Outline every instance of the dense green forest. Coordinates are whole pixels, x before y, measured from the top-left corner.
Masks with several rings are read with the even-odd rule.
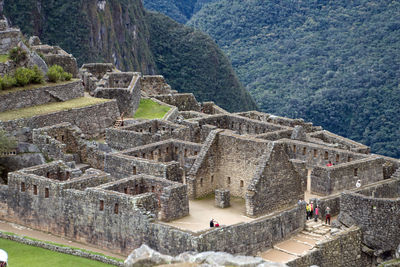
[[[371,146],[373,152],[400,158],[400,2],[384,0],[334,1],[305,1],[221,0],[205,6],[187,23],[210,34],[230,58],[239,77],[263,111],[291,117],[301,117],[336,133],[356,140]]]
[[[205,4],[217,1],[219,0],[143,0],[145,8],[150,10],[157,11],[166,15],[180,23],[186,23],[192,16],[194,14],[200,10]]]
[[[41,38],[42,42],[60,46],[77,58],[79,65],[90,62],[113,62],[120,70],[129,70],[140,71],[145,74],[159,74],[164,75],[173,88],[181,92],[193,92],[199,101],[214,101],[222,107],[230,111],[250,110],[256,108],[255,103],[239,81],[233,70],[230,62],[217,45],[208,35],[179,24],[164,15],[148,14],[140,0],[108,0],[104,6],[100,5],[98,0],[73,0],[69,1],[57,0],[48,1],[42,0],[14,0],[5,2],[4,12],[14,25],[19,26],[26,36],[37,35]],[[162,28],[162,33],[157,29]]]

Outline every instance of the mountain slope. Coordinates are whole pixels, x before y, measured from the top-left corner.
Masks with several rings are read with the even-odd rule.
[[[192,15],[199,11],[202,7],[204,5],[208,3],[214,2],[219,0],[143,0],[145,8],[150,10],[159,12],[164,14],[168,16],[176,21],[185,24],[192,16]]]
[[[396,1],[361,0],[357,1],[303,1],[221,0],[206,6],[193,16],[188,24],[209,33],[227,54],[240,78],[263,111],[291,117],[302,117],[338,134],[346,136],[369,145],[374,152],[396,157],[400,157],[400,89],[400,3]]]
[[[60,46],[77,58],[79,64],[91,62],[113,62],[119,69],[139,71],[145,74],[163,74],[174,89],[183,92],[191,91],[201,100],[212,100],[229,111],[255,109],[256,105],[240,83],[235,75],[229,62],[226,57],[212,40],[204,34],[196,33],[196,42],[186,40],[189,31],[187,27],[177,25],[170,27],[172,20],[162,15],[157,16],[151,15],[147,16],[141,0],[109,0],[105,1],[91,0],[73,0],[69,1],[57,0],[14,0],[4,2],[4,14],[27,35],[38,35],[44,43]],[[172,43],[176,46],[187,50],[173,50],[160,49],[160,42]],[[166,67],[159,62],[162,57],[173,60],[174,68]],[[162,26],[165,32],[155,34],[154,25],[161,21],[166,24]],[[199,51],[204,52],[204,46],[216,56],[206,55],[200,56],[194,52]],[[196,66],[191,65],[188,69],[184,64],[197,61]],[[149,30],[150,26],[154,30],[152,35]],[[154,16],[155,22],[151,21]],[[203,61],[199,62],[200,57]]]
[[[196,97],[201,101],[207,101],[212,100],[219,104],[223,103],[226,108],[230,111],[257,109],[250,95],[240,83],[234,72],[228,59],[209,36],[184,26],[161,14],[148,12],[146,18],[149,27],[150,35],[150,45],[158,70],[163,73],[168,83],[175,89],[181,92],[195,92]]]

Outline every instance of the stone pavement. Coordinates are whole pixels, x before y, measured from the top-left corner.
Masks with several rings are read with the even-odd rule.
[[[296,258],[300,257],[305,254],[315,246],[319,241],[323,241],[329,239],[330,235],[331,226],[325,224],[319,219],[316,223],[314,220],[309,220],[306,222],[306,226],[304,230],[291,238],[277,244],[267,251],[261,252],[258,256],[262,257],[263,259],[275,262],[285,263]]]

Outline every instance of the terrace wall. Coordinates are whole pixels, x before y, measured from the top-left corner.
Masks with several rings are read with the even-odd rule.
[[[84,92],[82,82],[77,80],[63,84],[49,85],[33,89],[18,91],[10,92],[6,94],[0,94],[0,112],[39,105],[55,102],[62,102],[84,96]]]

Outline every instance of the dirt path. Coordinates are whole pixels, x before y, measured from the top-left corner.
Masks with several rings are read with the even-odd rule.
[[[46,241],[55,243],[69,246],[79,248],[98,253],[101,253],[105,255],[110,256],[121,259],[125,259],[126,257],[122,255],[112,253],[106,250],[104,250],[85,244],[80,243],[61,237],[56,236],[43,232],[31,229],[27,227],[4,221],[0,221],[0,231],[6,232],[10,232],[20,236],[25,236],[37,239],[42,241]]]

